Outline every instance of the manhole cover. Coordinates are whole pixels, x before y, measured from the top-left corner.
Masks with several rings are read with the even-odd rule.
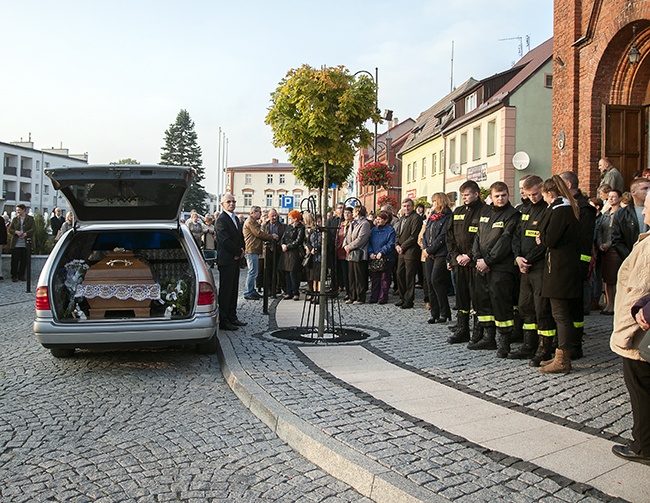
[[[319,343],[332,344],[358,342],[367,340],[372,336],[377,335],[363,330],[352,328],[344,328],[338,329],[334,332],[330,330],[324,333],[322,337],[318,337],[318,332],[311,328],[305,328],[296,327],[276,330],[267,334],[270,337],[286,341],[317,344]]]

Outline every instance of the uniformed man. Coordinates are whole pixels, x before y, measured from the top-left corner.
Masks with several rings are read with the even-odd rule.
[[[556,331],[549,300],[541,296],[546,247],[537,243],[540,222],[548,206],[542,195],[543,179],[536,175],[530,175],[523,182],[522,187],[528,204],[520,206],[521,218],[518,230],[513,238],[513,251],[520,274],[519,279],[518,306],[523,322],[523,344],[519,349],[508,354],[508,358],[517,359],[532,359],[529,365],[538,367],[540,362],[551,358],[553,337]]]
[[[470,341],[469,320],[470,312],[474,299],[475,262],[472,257],[472,247],[478,228],[479,216],[485,205],[481,199],[479,185],[474,181],[468,180],[459,187],[462,204],[453,211],[452,221],[447,234],[447,245],[450,263],[454,270],[456,297],[456,306],[458,310],[456,331],[446,340],[451,344]],[[480,330],[477,326],[472,337],[476,343],[482,336]]]
[[[515,281],[514,255],[512,248],[512,239],[517,229],[521,214],[509,203],[509,187],[501,180],[490,185],[490,196],[492,203],[481,211],[478,229],[472,251],[477,270],[475,286],[478,319],[485,332],[483,338],[472,349],[497,349],[497,357],[505,359],[510,351],[510,340],[514,325],[514,308],[513,304]]]

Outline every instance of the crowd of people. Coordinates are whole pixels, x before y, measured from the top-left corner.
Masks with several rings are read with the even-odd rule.
[[[246,324],[236,315],[239,268],[247,268],[245,300],[259,300],[263,285],[287,300],[301,300],[300,284],[306,281],[305,300],[318,301],[325,242],[327,247],[327,276],[329,293],[340,292],[345,303],[356,305],[367,303],[388,304],[391,287],[399,297],[394,306],[400,309],[414,309],[417,276],[421,273],[425,304],[431,313],[427,323],[446,323],[453,318],[448,294],[455,293],[456,318],[448,344],[467,343],[468,350],[493,350],[498,358],[522,359],[546,374],[569,374],[572,361],[583,357],[584,317],[594,307],[604,315],[614,315],[614,330],[611,340],[611,349],[624,357],[625,382],[631,394],[634,419],[633,444],[615,447],[614,454],[630,460],[650,463],[650,368],[639,352],[640,339],[649,327],[646,316],[650,316],[650,282],[645,251],[650,221],[650,177],[640,176],[633,180],[627,193],[621,190],[622,177],[606,158],[599,163],[603,176],[598,198],[588,198],[580,189],[576,174],[567,171],[546,180],[529,174],[518,184],[522,202],[514,208],[507,183],[493,182],[484,201],[478,183],[466,180],[460,187],[460,203],[454,207],[445,193],[432,194],[429,207],[418,211],[412,198],[403,199],[398,214],[387,204],[374,216],[359,204],[349,208],[339,202],[328,217],[292,210],[284,224],[274,208],[265,213],[255,205],[244,222],[236,216],[234,196],[226,194],[214,230],[219,272],[220,329],[233,331]],[[515,350],[512,341],[523,341]],[[200,235],[205,242],[205,226]],[[266,282],[260,280],[266,270]]]

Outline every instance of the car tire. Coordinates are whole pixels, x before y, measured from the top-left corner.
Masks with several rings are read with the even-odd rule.
[[[196,351],[200,354],[213,354],[217,352],[218,343],[217,339],[216,330],[212,337],[205,342],[199,343],[196,344]]]
[[[53,357],[58,358],[69,358],[73,356],[75,352],[75,348],[51,348],[50,351]]]

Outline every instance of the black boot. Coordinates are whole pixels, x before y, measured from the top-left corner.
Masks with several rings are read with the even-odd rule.
[[[474,313],[473,318],[472,330],[469,343],[467,347],[469,349],[473,349],[474,346],[483,338],[484,334],[484,329],[480,324],[476,315]]]
[[[458,311],[456,316],[456,320],[454,321],[446,327],[452,332],[456,332],[458,328],[459,324],[459,320],[458,319],[459,317],[462,313],[459,311]]]
[[[469,313],[465,312],[458,311],[457,318],[458,327],[454,334],[446,340],[450,344],[455,344],[457,343],[468,342],[470,339],[469,322]]]
[[[518,349],[509,353],[508,356],[509,359],[529,359],[533,357],[537,348],[538,344],[538,336],[536,330],[525,330],[523,337],[524,341],[522,346]]]
[[[496,353],[497,358],[506,358],[510,351],[510,339],[513,331],[512,327],[500,327],[497,331],[496,335],[497,355]]]
[[[484,334],[480,341],[470,347],[468,344],[468,349],[477,350],[491,350],[497,348],[495,337],[496,337],[496,326],[492,323],[483,327]]]
[[[572,346],[570,356],[571,360],[576,360],[584,357],[582,344],[583,342],[584,327],[574,327],[573,331],[572,342]]]
[[[553,354],[553,344],[554,336],[539,336],[539,343],[536,352],[532,358],[529,362],[529,366],[534,367],[539,367],[542,361],[546,361],[551,359]]]

